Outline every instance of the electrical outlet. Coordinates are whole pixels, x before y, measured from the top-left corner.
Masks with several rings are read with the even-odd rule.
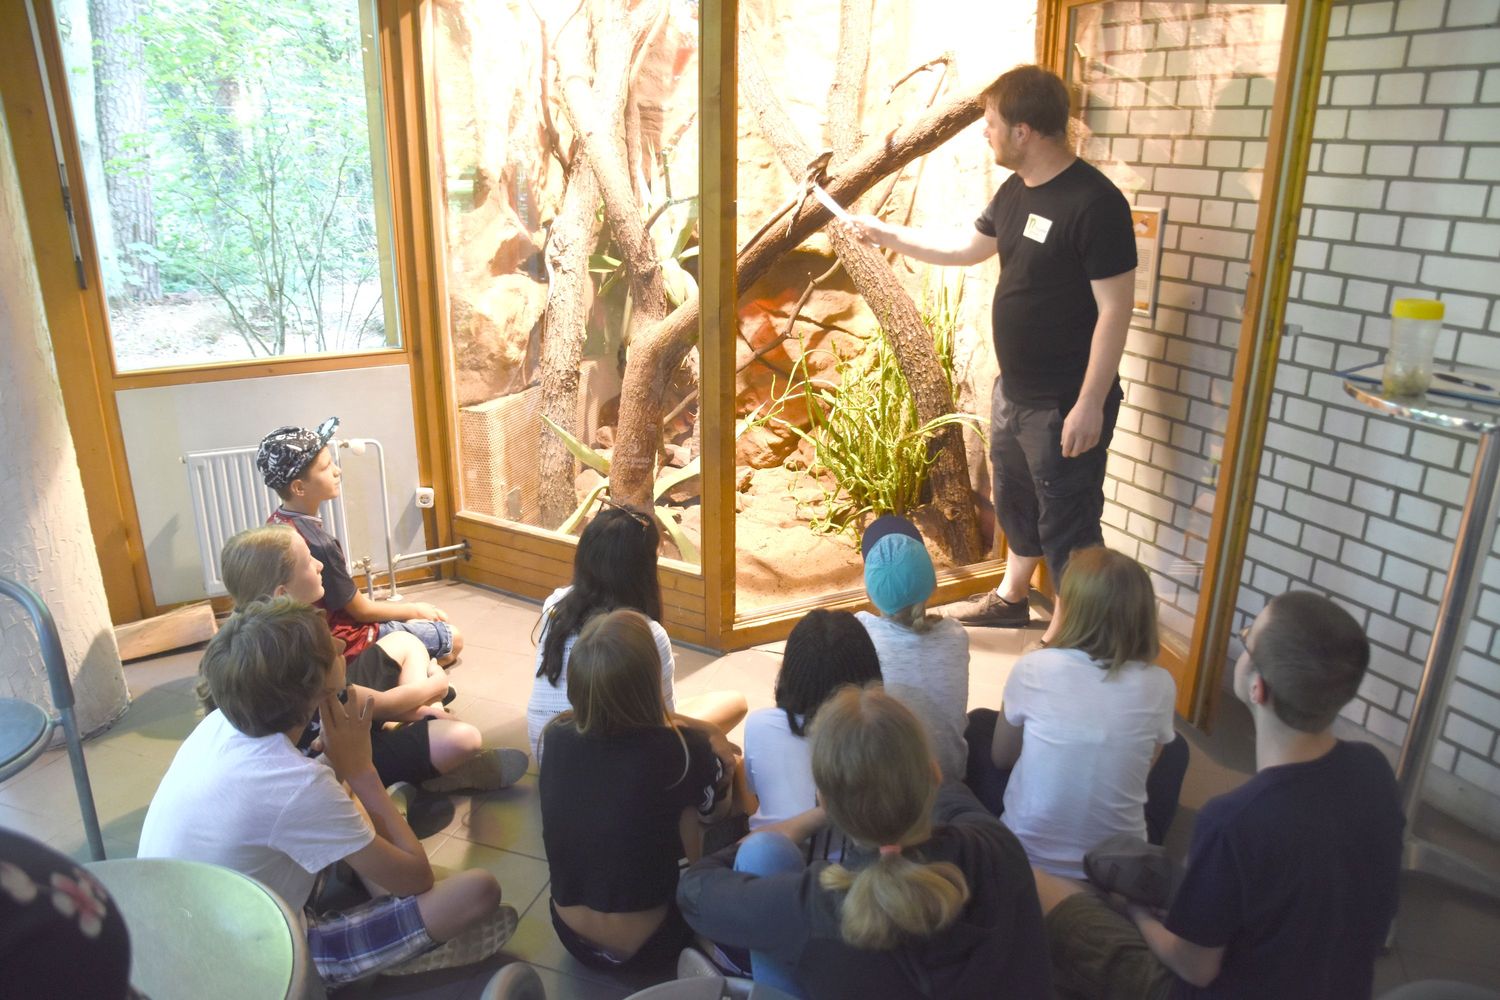
[[[435,503],[434,491],[432,487],[417,487],[415,495],[416,507],[426,509],[434,507]]]

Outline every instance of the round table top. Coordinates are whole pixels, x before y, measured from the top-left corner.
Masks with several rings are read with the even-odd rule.
[[[11,698],[0,698],[0,768],[28,754],[46,734],[49,728],[49,717],[44,709],[28,701]]]
[[[294,916],[262,885],[234,870],[206,863],[174,859],[147,858],[98,861],[85,866],[111,894],[129,930],[132,958],[131,985],[154,1000],[177,998],[197,1000],[283,1000],[291,990],[297,957],[306,951],[304,931]]]

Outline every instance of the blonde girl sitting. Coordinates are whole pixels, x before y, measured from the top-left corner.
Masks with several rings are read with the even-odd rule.
[[[1042,1000],[1050,995],[1047,947],[1034,882],[1019,843],[957,781],[940,785],[938,767],[922,726],[907,707],[878,688],[843,688],[821,705],[812,728],[812,770],[822,807],[750,835],[741,844],[699,861],[682,876],[677,903],[693,930],[722,945],[750,949],[755,981],[810,1000],[1010,997]],[[805,867],[797,844],[828,821],[837,825],[853,842],[840,864],[817,861]]]
[[[1060,619],[1055,638],[1048,646],[1019,658],[1006,682],[1001,712],[978,710],[971,714],[969,782],[991,807],[1003,795],[1003,822],[1018,836],[1034,866],[1058,875],[1081,879],[1083,853],[1114,835],[1129,834],[1158,842],[1170,823],[1187,763],[1187,746],[1173,729],[1175,682],[1166,670],[1152,664],[1158,653],[1156,600],[1148,574],[1134,559],[1101,546],[1073,551],[1061,582]],[[993,719],[993,738],[983,731]]]
[[[393,632],[379,639],[348,662],[345,675],[350,686],[372,699],[372,720],[411,723],[391,731],[378,724],[372,731],[372,753],[376,770],[385,785],[407,782],[433,792],[491,790],[510,786],[527,771],[528,757],[517,749],[485,749],[478,728],[453,719],[441,705],[448,687],[445,671],[432,660],[421,640],[409,633]],[[224,582],[237,607],[282,595],[309,606],[323,596],[322,568],[296,529],[280,524],[251,528],[227,540],[221,558]],[[311,727],[298,746],[311,747],[317,728]]]

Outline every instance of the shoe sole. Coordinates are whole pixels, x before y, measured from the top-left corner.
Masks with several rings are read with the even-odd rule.
[[[423,790],[436,793],[463,791],[491,791],[510,787],[524,776],[529,766],[529,759],[524,751],[511,748],[484,750],[452,771],[421,783]]]
[[[519,915],[513,907],[502,904],[494,914],[446,942],[405,962],[380,971],[382,975],[411,975],[448,968],[455,968],[474,964],[483,961],[499,951],[514,934],[519,921]]]
[[[1103,854],[1091,854],[1085,858],[1085,870],[1090,881],[1108,891],[1117,893],[1135,902],[1154,907],[1164,907],[1169,903],[1174,893],[1178,870],[1174,862],[1160,852],[1142,850]]]

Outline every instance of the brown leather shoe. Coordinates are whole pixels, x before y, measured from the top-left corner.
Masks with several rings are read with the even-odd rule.
[[[947,605],[938,611],[945,617],[952,618],[967,626],[1014,628],[1022,628],[1030,626],[1029,598],[1024,597],[1018,602],[1009,602],[1000,597],[993,589],[977,597]]]

